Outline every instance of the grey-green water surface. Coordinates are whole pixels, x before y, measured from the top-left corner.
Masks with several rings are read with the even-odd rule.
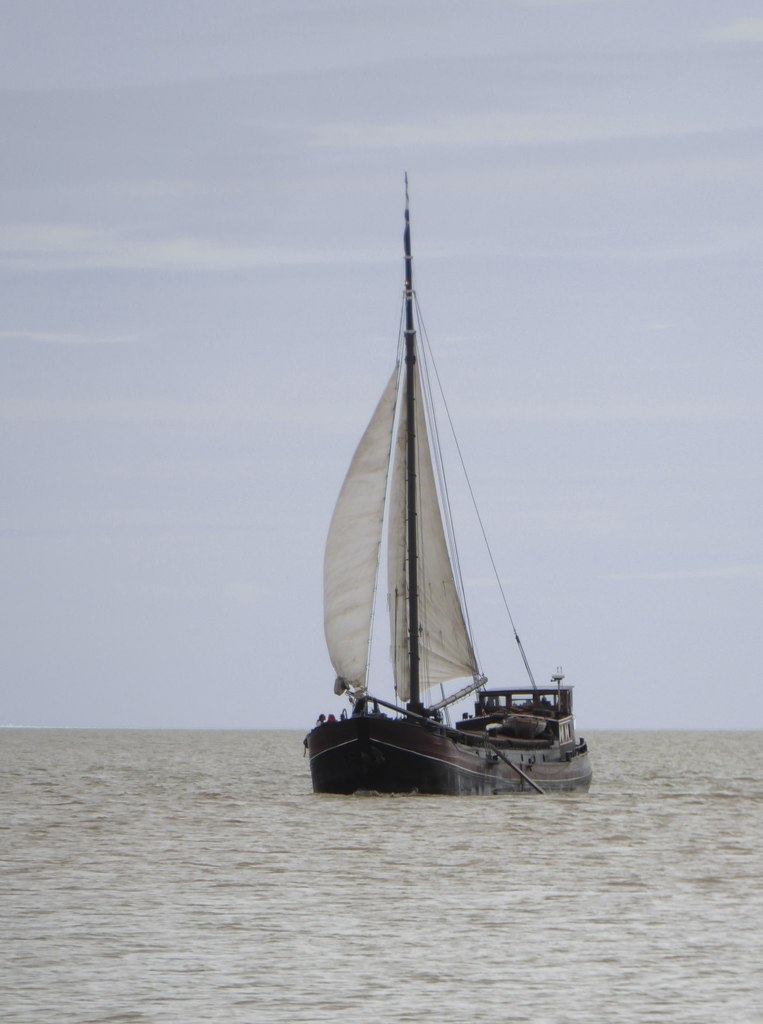
[[[5,1024],[325,1022],[469,1024],[476,1022],[695,1024],[758,1024],[763,1018],[763,733],[591,733],[594,784],[589,795],[489,797],[333,797],[312,795],[301,733],[1,730],[0,735],[0,937],[0,1018]]]

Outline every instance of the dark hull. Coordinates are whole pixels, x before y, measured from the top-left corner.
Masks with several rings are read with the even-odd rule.
[[[486,745],[482,737],[468,736],[434,723],[382,716],[358,716],[317,727],[306,738],[314,791],[318,793],[351,794],[359,792],[439,794],[444,795],[482,795],[500,793],[533,792],[532,785],[502,758],[508,758],[523,773],[545,792],[587,791],[591,780],[591,765],[584,745],[564,751],[557,747],[523,745],[521,751],[501,744]]]

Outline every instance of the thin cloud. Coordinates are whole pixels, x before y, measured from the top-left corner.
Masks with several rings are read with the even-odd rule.
[[[255,409],[234,408],[232,403],[213,407],[197,403],[155,400],[95,399],[32,399],[8,399],[0,402],[0,420],[28,423],[68,423],[89,422],[112,423],[166,423],[207,424],[219,419],[249,421],[256,417]]]
[[[279,423],[281,427],[302,432],[308,424],[312,432],[346,427],[346,412],[324,402],[289,404],[275,397],[268,401],[260,399],[256,402],[227,400],[216,402],[138,399],[59,399],[13,398],[0,400],[0,421],[23,424],[60,423],[147,424],[182,424],[188,426],[215,427],[244,426]]]
[[[402,121],[374,124],[363,122],[330,122],[315,129],[313,140],[317,146],[335,148],[371,148],[386,149],[424,147],[467,147],[550,144],[603,141],[632,138],[655,138],[694,134],[708,130],[706,125],[698,122],[669,122],[649,119],[626,121],[622,119],[591,118],[581,114],[530,113],[486,113],[467,116],[440,117],[422,121]]]
[[[82,334],[84,333],[19,330],[1,330],[0,335],[0,341],[19,341],[40,344],[63,345],[105,345],[131,343],[136,340],[136,336],[132,335],[111,336]]]
[[[306,265],[386,262],[390,254],[372,250],[350,251],[269,246],[249,246],[192,237],[139,238],[119,230],[99,229],[75,224],[0,225],[0,268],[34,271],[95,269],[118,270],[155,270],[223,272]]]
[[[732,257],[747,253],[757,253],[760,249],[760,234],[754,224],[729,226],[719,229],[710,237],[687,237],[677,241],[651,245],[612,246],[604,248],[582,247],[578,250],[578,256],[596,259],[615,259],[636,263],[693,262],[718,257]]]
[[[536,403],[515,402],[496,404],[481,403],[478,410],[466,411],[462,418],[511,423],[576,424],[626,422],[700,421],[725,422],[758,419],[763,415],[763,404],[733,400],[681,400],[661,402],[649,402],[630,399],[600,403],[560,402],[541,407]]]
[[[763,43],[763,18],[748,18],[737,20],[707,33],[707,38],[713,41],[747,43]]]
[[[763,579],[763,565],[754,564],[693,569],[668,570],[648,572],[630,572],[610,574],[607,579],[622,581],[672,581],[718,579]]]
[[[518,0],[518,6],[522,7],[531,8],[563,7],[584,6],[591,6],[597,4],[605,4],[613,2],[613,0]]]

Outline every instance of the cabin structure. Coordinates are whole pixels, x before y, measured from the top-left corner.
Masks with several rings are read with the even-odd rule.
[[[538,688],[520,687],[481,690],[474,706],[474,714],[464,713],[464,717],[455,725],[459,731],[469,733],[486,733],[494,740],[503,740],[519,746],[530,744],[549,747],[557,744],[563,753],[576,747],[574,720],[572,713],[572,686],[558,685]]]

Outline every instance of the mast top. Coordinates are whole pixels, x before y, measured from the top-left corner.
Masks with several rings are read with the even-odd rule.
[[[405,176],[405,205],[404,218],[405,222],[404,235],[404,248],[406,292],[406,296],[409,297],[412,290],[412,270],[411,247],[409,206],[408,181],[408,176],[406,171]],[[408,327],[413,327],[409,322]]]

